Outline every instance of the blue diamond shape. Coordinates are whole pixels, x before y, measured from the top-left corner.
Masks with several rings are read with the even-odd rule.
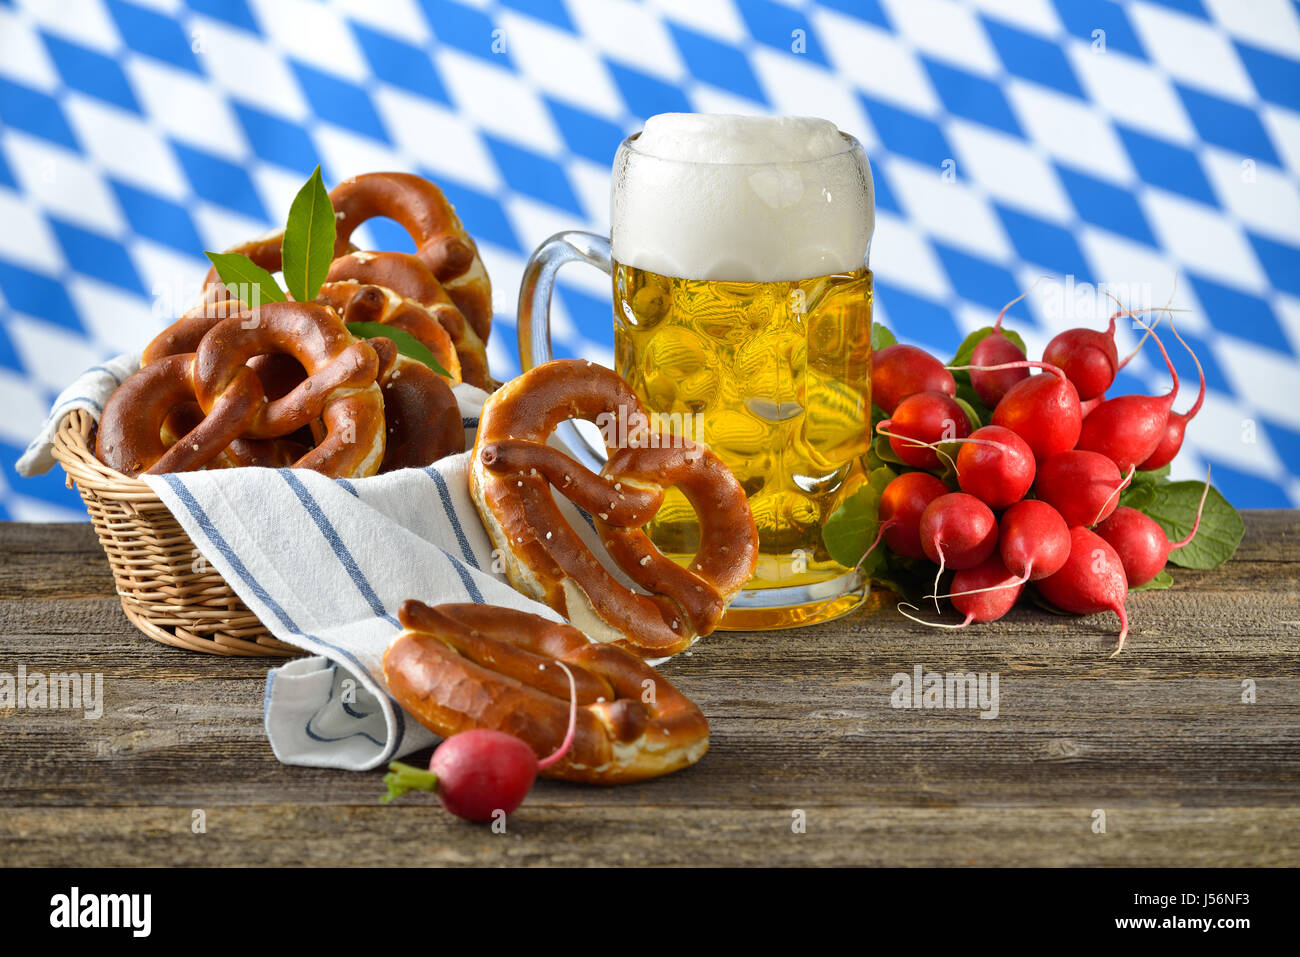
[[[591,160],[605,167],[611,166],[618,147],[624,137],[623,128],[600,117],[546,98],[546,102],[566,144],[571,152]]]
[[[745,55],[738,49],[669,21],[669,27],[690,72],[699,80],[732,92],[756,102],[766,104],[766,99]]]
[[[501,34],[494,34],[498,28],[489,17],[478,11],[448,0],[420,0],[427,20],[437,40],[442,43],[510,69],[515,68],[509,52],[509,38]],[[493,53],[494,41],[500,38],[506,42],[502,53]]]
[[[515,9],[537,19],[546,21],[572,33],[578,32],[568,15],[561,0],[501,0],[501,6]]]
[[[0,259],[0,288],[12,310],[49,321],[84,335],[85,331],[82,327],[76,310],[61,282],[4,261]]]
[[[45,44],[64,83],[70,88],[136,113],[142,113],[141,108],[125,75],[116,61],[95,51],[69,42],[57,37],[44,35]]]
[[[316,116],[324,120],[384,143],[389,142],[388,134],[369,97],[363,89],[339,78],[291,59],[291,66]]]
[[[1127,151],[1142,181],[1180,194],[1210,205],[1217,206],[1217,200],[1196,155],[1190,151],[1161,139],[1155,138],[1117,123],[1117,129]]]
[[[631,68],[609,61],[607,66],[626,103],[633,114],[642,121],[655,114],[669,112],[689,112],[692,108],[684,93],[677,87]]]
[[[494,198],[473,188],[444,178],[438,182],[447,199],[451,202],[469,234],[479,240],[490,242],[505,248],[530,253],[532,249],[524,251],[502,206]]]
[[[146,290],[125,247],[113,240],[53,216],[48,216],[50,223],[64,252],[65,257],[73,270],[141,295],[146,295]]]
[[[1300,109],[1300,63],[1238,41],[1234,44],[1259,93],[1262,98],[1294,110]]]
[[[819,6],[834,10],[886,29],[893,30],[892,25],[879,4],[877,0],[819,0]]]
[[[1179,373],[1181,381],[1178,408],[1185,412],[1194,402],[1200,387],[1195,365],[1186,349],[1182,348],[1174,337],[1162,329],[1160,333]],[[1213,350],[1207,341],[1179,329],[1179,334],[1198,359],[1205,375],[1207,389],[1230,395],[1234,392],[1217,361]],[[1163,360],[1154,349],[1153,345],[1149,343],[1144,347],[1153,350],[1149,357],[1159,369],[1164,370]]]
[[[1290,508],[1294,505],[1280,486],[1270,480],[1237,469],[1202,451],[1200,456],[1212,466],[1212,483],[1229,501],[1239,508]]]
[[[893,153],[908,157],[928,166],[938,169],[945,159],[951,158],[955,155],[938,125],[916,114],[902,110],[881,101],[859,94],[860,99],[884,146]]]
[[[85,507],[75,489],[69,489],[66,484],[66,475],[60,467],[43,474],[28,477],[18,476],[12,465],[21,455],[23,451],[7,443],[0,443],[0,461],[5,462],[14,490],[25,496],[67,508],[81,511],[85,519]]]
[[[1001,266],[945,244],[930,240],[956,293],[962,298],[979,304],[997,312],[1022,293],[1013,274]],[[1023,300],[1008,309],[1005,321],[1009,326],[1015,323],[1034,325],[1033,320]]]
[[[889,212],[901,216],[903,213],[890,187],[887,173],[879,166],[873,163],[871,164],[874,192],[874,201],[876,210]]]
[[[269,217],[249,176],[243,167],[180,143],[174,143],[173,147],[196,194],[206,200],[265,222]]]
[[[0,151],[0,185],[12,189],[17,189],[18,185],[6,160],[3,151]]]
[[[1055,0],[1055,6],[1067,31],[1071,34],[1091,43],[1095,42],[1094,31],[1100,30],[1104,31],[1106,51],[1120,51],[1145,60],[1149,58],[1139,41],[1123,9],[1119,6],[1106,0]]]
[[[232,105],[247,135],[247,139],[256,155],[263,160],[309,175],[320,162],[316,149],[309,135],[300,127],[277,116],[263,112],[233,99]]]
[[[938,62],[927,57],[921,57],[942,102],[949,113],[1008,132],[1021,138],[1025,137],[998,85],[968,72]]]
[[[121,0],[108,0],[108,5],[114,20],[127,46],[139,53],[159,59],[196,74],[203,74],[191,48],[191,40],[182,30],[178,23],[172,18]]]
[[[1237,289],[1232,289],[1189,271],[1188,277],[1201,304],[1212,325],[1222,332],[1257,343],[1285,354],[1291,355],[1290,345],[1267,301]]]
[[[948,309],[933,301],[921,298],[897,286],[877,278],[875,285],[875,296],[888,312],[893,331],[902,338],[923,344],[943,355],[949,354],[963,337]]]
[[[1068,230],[1025,213],[1016,211],[995,203],[994,206],[1007,232],[1018,255],[1024,260],[1047,268],[1063,276],[1073,275],[1077,281],[1091,282],[1090,274],[1084,258],[1074,237]]]
[[[114,179],[110,179],[115,194],[126,215],[132,229],[135,233],[178,250],[187,255],[198,257],[202,251],[202,242],[186,209],[159,196],[133,187]]]
[[[373,70],[379,78],[393,85],[433,100],[450,105],[451,101],[435,69],[432,59],[425,50],[398,40],[387,34],[375,31],[353,22],[351,26]]]
[[[0,368],[6,368],[22,372],[26,372],[17,354],[7,333],[7,326],[11,319],[11,315],[8,310],[0,310]]]
[[[1268,418],[1262,418],[1266,433],[1270,441],[1289,472],[1293,476],[1300,475],[1300,432]]]
[[[259,25],[244,0],[186,0],[187,5],[194,11],[256,34],[260,34]]]
[[[586,215],[573,192],[563,167],[544,156],[505,142],[484,133],[484,139],[507,183],[511,188],[551,205],[566,209],[580,216]]]
[[[816,63],[827,65],[827,61],[810,23],[799,11],[767,0],[741,0],[740,11],[752,35],[758,42],[788,54],[806,57]],[[797,39],[794,31],[802,31],[803,51],[795,54],[793,47]]]
[[[1300,296],[1300,250],[1293,246],[1277,242],[1248,231],[1247,235],[1255,251],[1273,286],[1294,295]]]
[[[565,283],[560,283],[557,289],[557,293],[573,321],[578,332],[583,338],[599,343],[609,344],[612,339],[613,318],[611,299],[594,297]]]
[[[996,20],[984,19],[983,23],[1007,71],[1012,75],[1053,88],[1059,91],[1081,99],[1086,98],[1072,68],[1058,44],[1022,31]]]
[[[1076,210],[1084,221],[1134,239],[1152,247],[1158,246],[1141,209],[1132,193],[1067,167],[1056,166],[1056,170]]]
[[[0,122],[80,152],[80,145],[68,124],[60,106],[56,100],[44,94],[0,78]]]
[[[1202,92],[1192,90],[1179,84],[1174,84],[1201,139],[1237,154],[1263,160],[1276,165],[1280,163],[1270,140],[1254,110]]]

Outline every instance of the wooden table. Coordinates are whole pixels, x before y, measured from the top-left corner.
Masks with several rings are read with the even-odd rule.
[[[105,714],[89,721],[78,710],[0,710],[0,858],[6,865],[410,864],[412,847],[430,864],[1267,865],[1300,864],[1300,511],[1248,513],[1246,539],[1233,562],[1216,572],[1175,571],[1175,590],[1135,594],[1128,603],[1133,630],[1125,653],[1111,660],[1115,617],[1060,618],[1029,606],[1000,623],[960,631],[926,630],[898,616],[887,594],[847,619],[798,631],[715,635],[663,670],[710,717],[713,747],[699,765],[664,779],[610,790],[542,781],[502,834],[456,822],[424,794],[382,807],[380,775],[281,766],[272,756],[261,724],[266,661],[211,657],[164,647],[136,633],[120,611],[105,560],[88,526],[0,524],[0,672],[102,672]],[[999,673],[1000,714],[986,721],[974,710],[901,710],[890,706],[891,675],[925,671]],[[196,809],[204,811],[206,833],[192,832]],[[1255,702],[1242,702],[1246,681],[1253,682]],[[806,833],[794,833],[797,810],[806,818]]]

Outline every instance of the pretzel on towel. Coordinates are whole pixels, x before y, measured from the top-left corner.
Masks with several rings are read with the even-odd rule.
[[[571,417],[596,422],[604,413],[649,422],[638,398],[616,373],[580,359],[548,361],[506,384],[483,405],[470,471],[470,493],[515,588],[551,606],[597,641],[612,642],[645,658],[676,654],[715,628],[729,603],[752,576],[757,563],[758,535],[743,489],[724,464],[709,451],[675,435],[671,447],[608,448],[609,459],[598,476],[546,443],[558,423]],[[684,569],[662,554],[641,530],[661,507],[666,489],[676,486],[695,507],[700,526],[700,549]],[[608,572],[563,517],[551,493],[554,489],[594,516],[595,527],[612,560],[649,595],[628,589]]]
[[[663,775],[695,763],[708,750],[708,723],[699,708],[639,658],[609,645],[591,643],[575,628],[520,611],[488,605],[448,604],[433,607],[408,599],[398,613],[404,630],[388,647],[382,660],[385,680],[396,701],[426,727],[443,738],[477,727],[495,729],[521,738],[540,758],[556,750],[564,739],[568,724],[570,688],[567,676],[554,662],[563,662],[572,671],[578,706],[574,741],[563,759],[542,775],[609,786]]]

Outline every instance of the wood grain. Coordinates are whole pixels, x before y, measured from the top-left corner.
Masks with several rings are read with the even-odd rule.
[[[0,710],[0,858],[8,864],[723,864],[1296,865],[1300,852],[1300,512],[1247,512],[1247,537],[1233,562],[1214,572],[1174,571],[1174,590],[1134,594],[1128,603],[1133,629],[1123,655],[1111,660],[1115,617],[1061,618],[1028,606],[996,624],[959,631],[927,631],[897,615],[887,593],[847,619],[798,631],[718,634],[664,667],[666,675],[699,703],[712,722],[712,749],[698,766],[667,778],[611,790],[542,781],[502,835],[451,820],[425,795],[380,808],[380,772],[357,774],[282,766],[272,756],[261,724],[266,662],[210,657],[168,648],[143,638],[124,620],[99,546],[87,525],[0,525],[0,670],[102,672],[106,713],[93,721],[72,710]],[[974,710],[901,710],[890,706],[891,675],[924,669],[999,674],[999,716],[983,721]],[[806,813],[806,834],[791,831],[796,809]],[[206,816],[206,833],[190,830],[196,809]],[[1105,812],[1106,833],[1092,832],[1097,811]],[[1246,681],[1254,683],[1255,703],[1242,702]]]

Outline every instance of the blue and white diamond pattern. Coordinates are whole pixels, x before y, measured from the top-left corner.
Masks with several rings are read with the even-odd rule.
[[[19,480],[12,468],[54,396],[77,372],[111,354],[136,349],[183,306],[205,269],[202,249],[220,249],[280,224],[296,187],[319,162],[329,183],[368,169],[412,169],[440,182],[479,243],[494,281],[497,321],[489,356],[498,376],[516,370],[513,320],[518,281],[529,250],[558,229],[607,230],[609,165],[618,142],[653,113],[675,110],[800,113],[827,117],[863,140],[874,167],[879,221],[873,247],[879,316],[904,338],[943,354],[1044,273],[1082,284],[1137,285],[1162,304],[1177,282],[1178,325],[1204,362],[1209,391],[1177,469],[1190,478],[1212,463],[1217,483],[1239,507],[1300,505],[1300,11],[1288,0],[643,0],[0,0],[0,516],[24,520],[85,518],[60,474]],[[612,359],[608,280],[576,267],[566,272],[553,318],[558,349],[608,362]],[[1037,294],[1008,314],[1034,350],[1077,318],[1055,313]],[[1165,391],[1168,377],[1150,345],[1116,383],[1119,390]],[[407,248],[395,224],[373,223],[368,239],[391,248]],[[1190,405],[1195,371],[1179,352],[1185,391],[1178,407]],[[1137,343],[1125,327],[1121,348]]]

